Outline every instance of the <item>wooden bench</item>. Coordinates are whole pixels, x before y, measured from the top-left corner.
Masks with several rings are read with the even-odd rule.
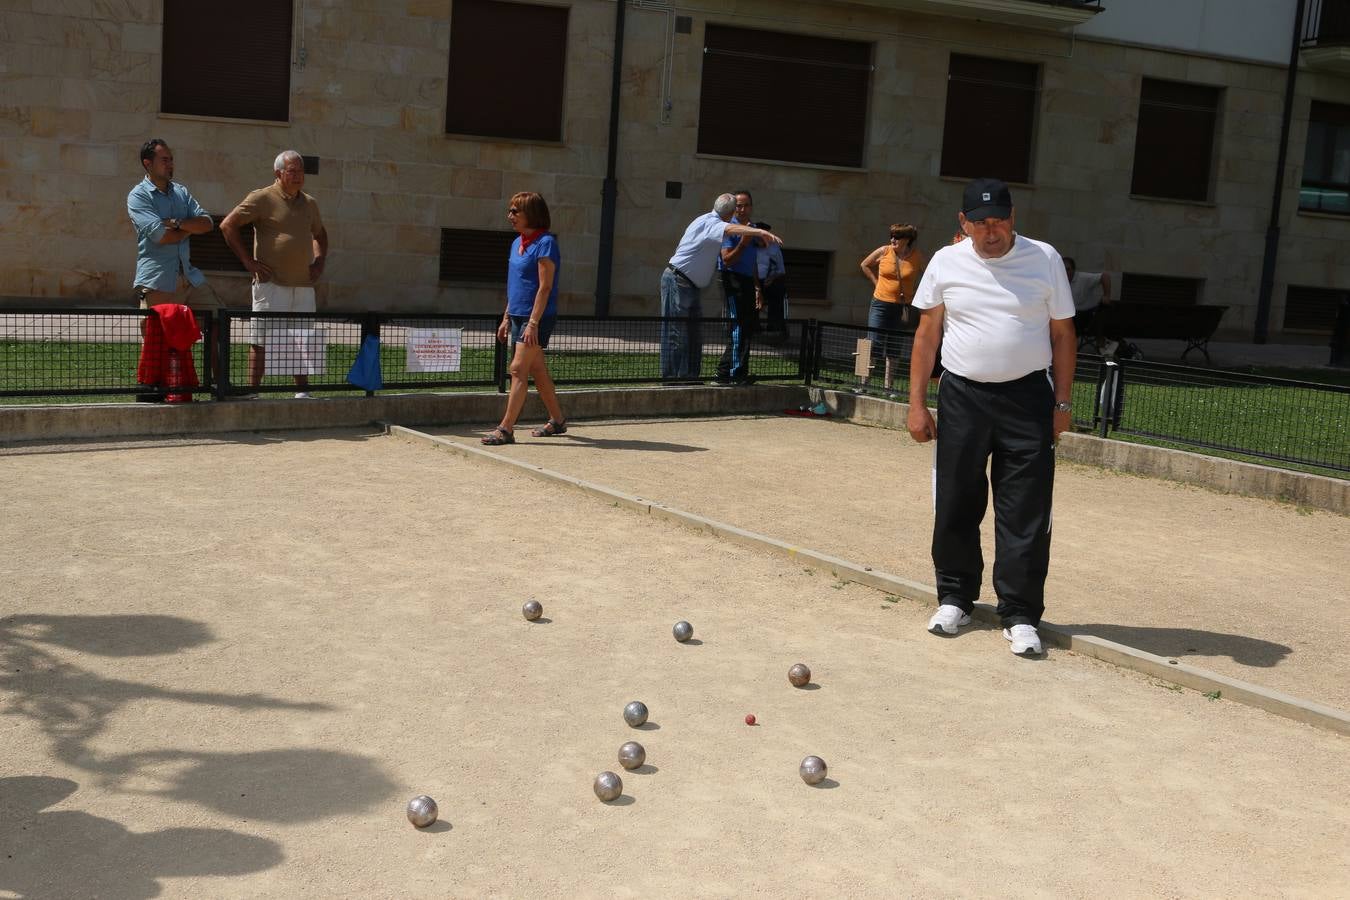
[[[1103,336],[1113,339],[1172,339],[1186,341],[1186,348],[1181,354],[1183,361],[1191,350],[1200,350],[1209,364],[1210,359],[1207,349],[1207,343],[1218,327],[1227,306],[1207,305],[1178,306],[1146,303],[1116,303],[1099,305],[1091,324],[1091,330],[1100,340]]]

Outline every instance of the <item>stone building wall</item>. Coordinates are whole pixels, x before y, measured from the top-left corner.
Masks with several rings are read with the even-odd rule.
[[[1203,302],[1229,304],[1224,331],[1249,334],[1253,325],[1283,100],[1283,69],[957,19],[911,15],[837,3],[739,0],[728,14],[692,11],[692,34],[673,34],[673,12],[649,2],[629,7],[624,54],[612,312],[655,315],[657,278],[685,225],[721,191],[745,186],[755,192],[757,217],[771,221],[790,246],[833,252],[828,303],[794,305],[793,315],[861,321],[870,291],[856,263],[881,242],[891,221],[914,222],[929,253],[950,235],[963,181],[938,176],[950,52],[1032,61],[1043,67],[1031,185],[1013,185],[1020,230],[1078,258],[1081,268],[1203,278]],[[562,144],[456,138],[443,134],[451,0],[305,0],[296,28],[304,34],[305,62],[292,68],[291,122],[284,125],[162,115],[159,106],[163,0],[11,0],[0,14],[0,296],[128,303],[135,243],[125,212],[125,193],[139,179],[138,147],[150,135],[170,142],[179,178],[211,212],[224,214],[249,190],[271,181],[271,159],[286,147],[321,158],[305,187],[319,199],[333,244],[322,295],[329,308],[484,312],[500,309],[501,288],[438,283],[440,228],[505,228],[505,201],[516,190],[537,190],[548,199],[564,253],[563,311],[588,314],[594,307],[615,8],[610,0],[571,0]],[[865,169],[859,170],[704,156],[696,153],[703,29],[709,21],[875,43]],[[1140,82],[1145,75],[1225,87],[1212,204],[1146,200],[1129,197]],[[1350,103],[1350,79],[1305,71],[1299,77],[1281,220],[1283,231],[1271,329],[1280,329],[1285,284],[1328,287],[1350,285],[1350,266],[1340,249],[1350,237],[1350,218],[1298,214],[1297,199],[1310,99]],[[247,282],[239,275],[210,276],[227,303],[247,303]],[[682,182],[682,198],[665,199],[666,181]],[[663,90],[667,46],[672,49],[668,97]]]

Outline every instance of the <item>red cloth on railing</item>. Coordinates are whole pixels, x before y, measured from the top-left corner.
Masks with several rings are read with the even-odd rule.
[[[195,387],[200,385],[190,351],[191,346],[202,337],[191,308],[181,304],[159,304],[150,309],[155,315],[145,317],[144,340],[137,371],[137,382],[144,385],[164,385],[167,379],[169,355],[171,350],[178,352],[182,369],[182,385],[175,386]]]

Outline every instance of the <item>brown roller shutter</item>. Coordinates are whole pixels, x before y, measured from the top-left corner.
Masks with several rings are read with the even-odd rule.
[[[193,265],[205,271],[234,272],[242,272],[246,271],[226,242],[218,224],[223,220],[224,215],[212,214],[211,218],[215,224],[214,228],[206,234],[195,235],[190,238],[190,259]],[[241,226],[241,239],[246,247],[253,247],[254,239],[253,225],[248,224]]]
[[[1214,153],[1213,146],[1220,92],[1218,88],[1144,78],[1142,82],[1131,188],[1131,193],[1151,197],[1190,200],[1206,200],[1210,192],[1210,176]]]
[[[828,251],[811,250],[792,248],[783,248],[784,266],[787,277],[789,297],[801,300],[828,300],[832,253]]]
[[[561,141],[568,20],[568,8],[486,0],[454,0],[452,9],[445,132],[450,133],[527,140]]]
[[[446,281],[490,283],[505,286],[510,248],[517,234],[507,231],[448,228],[441,228],[439,280]]]
[[[1319,288],[1288,286],[1283,326],[1285,330],[1324,333],[1332,333],[1340,304],[1346,296],[1346,291]]]
[[[1035,64],[963,55],[951,54],[940,174],[959,177],[995,177],[1006,181],[1027,183],[1031,181],[1031,157],[1038,99],[1039,71]]]
[[[1151,303],[1170,306],[1186,306],[1198,304],[1201,280],[1179,277],[1130,273],[1122,274],[1122,283],[1120,291],[1120,301],[1128,303]]]
[[[225,3],[196,0],[165,0],[161,86],[161,110],[166,113],[277,121],[289,120],[289,82],[292,36],[292,4],[287,0],[235,0]]]
[[[872,46],[867,43],[707,24],[699,112],[698,153],[853,167],[863,167],[871,69]]]

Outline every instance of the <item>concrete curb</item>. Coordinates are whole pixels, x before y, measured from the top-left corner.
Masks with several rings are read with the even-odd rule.
[[[380,420],[414,424],[487,423],[499,418],[504,394],[485,392],[387,394],[294,401],[279,393],[276,400],[172,405],[128,404],[75,404],[56,406],[0,406],[0,443],[155,436],[267,430],[363,427]],[[907,403],[798,384],[760,383],[751,388],[685,387],[641,387],[566,391],[564,397],[570,419],[774,414],[809,401],[824,401],[836,418],[906,432]],[[1082,434],[1066,434],[1060,443],[1059,458],[1114,470],[1194,484],[1219,491],[1293,503],[1350,516],[1350,481]],[[533,393],[527,401],[525,416],[542,418],[546,413]]]
[[[694,528],[739,545],[773,552],[846,581],[858,583],[887,593],[933,606],[937,600],[935,588],[836,557],[789,543],[526,462],[505,457],[499,453],[395,424],[380,423],[387,434],[425,443],[472,460],[507,466],[544,481],[571,486],[624,508]],[[1339,710],[1090,635],[1078,633],[1044,621],[1039,629],[1045,643],[1203,693],[1210,693],[1281,716],[1341,734],[1350,735],[1350,715]],[[997,628],[999,622],[994,607],[979,602],[972,616]]]
[[[45,406],[0,406],[0,442],[16,442],[156,436],[248,431],[364,427],[378,421],[396,421],[414,424],[486,423],[498,421],[507,396],[493,391],[476,392],[388,394],[296,400],[279,393],[275,399],[177,404],[106,403]],[[602,389],[569,391],[562,396],[570,419],[596,419],[635,416],[701,416],[767,414],[798,406],[807,399],[806,388],[799,384],[762,383],[751,387],[638,387],[622,390]],[[524,414],[542,419],[548,415],[534,393],[530,393]]]

